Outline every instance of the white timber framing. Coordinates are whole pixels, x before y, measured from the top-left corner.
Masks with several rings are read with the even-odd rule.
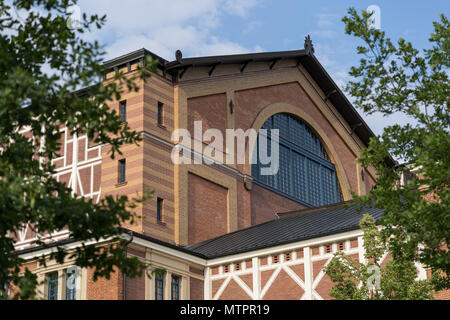
[[[67,184],[78,197],[93,198],[95,203],[99,202],[101,195],[101,190],[100,183],[98,190],[94,190],[94,167],[101,166],[102,160],[101,150],[102,146],[98,145],[91,147],[88,146],[89,141],[86,135],[78,137],[76,133],[69,139],[68,129],[64,127],[60,129],[64,138],[64,142],[61,148],[65,151],[62,156],[52,159],[52,165],[62,161],[62,166],[55,169],[54,177],[59,182],[62,175],[70,174],[70,178]],[[49,234],[40,234],[37,229],[35,236],[27,236],[32,227],[28,223],[18,231],[18,240],[15,244],[15,250],[21,250],[31,246],[35,241],[40,240],[49,243],[58,241],[69,237],[70,233],[67,229]],[[89,190],[84,190],[80,175],[80,171],[86,169],[90,169],[89,186]],[[82,161],[78,161],[79,154],[79,143],[84,139],[84,152]],[[69,165],[68,156],[68,151],[71,143],[72,155],[71,162]],[[30,128],[25,128],[19,132],[24,134],[32,130]],[[89,159],[88,152],[96,151],[95,156]],[[40,143],[40,149],[43,149],[42,140]],[[39,160],[41,164],[45,160],[41,158]],[[34,137],[30,138],[34,141]]]
[[[326,261],[325,265],[329,263],[334,254],[337,250],[337,243],[344,243],[344,252],[349,255],[359,255],[359,247],[350,248],[350,239],[356,239],[362,235],[362,230],[357,230],[307,240],[291,243],[224,257],[208,260],[207,259],[205,273],[205,280],[209,280],[211,283],[205,283],[205,299],[219,299],[231,281],[234,281],[250,299],[258,300],[263,299],[282,270],[296,283],[303,293],[298,298],[304,300],[314,299],[319,300],[323,299],[316,290],[325,274],[321,269],[314,278],[313,263],[317,261]],[[251,275],[253,289],[249,288],[239,276]],[[261,284],[261,272],[266,271],[273,271],[266,283]],[[304,279],[291,269],[295,266],[303,266],[304,274]],[[223,281],[216,292],[211,292],[211,284],[215,280]],[[324,253],[324,245],[332,245],[332,252]],[[319,255],[312,255],[310,249],[320,247]],[[261,258],[267,257],[267,264],[261,266]],[[296,252],[303,249],[303,257],[297,257]],[[250,268],[246,267],[246,261],[253,261]],[[217,268],[218,273],[212,274],[212,268]],[[242,267],[237,271],[235,265],[239,263]],[[290,253],[290,260],[286,259],[286,253]],[[274,262],[273,256],[278,256],[278,261]],[[225,266],[228,266],[228,272],[225,272]]]

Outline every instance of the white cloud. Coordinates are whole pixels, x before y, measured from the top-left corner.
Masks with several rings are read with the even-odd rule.
[[[254,0],[226,0],[225,3],[225,8],[231,13],[239,16],[244,17],[247,15],[249,10],[253,8],[261,2],[262,1]]]
[[[337,36],[336,28],[340,17],[336,14],[325,13],[321,13],[316,15],[316,28],[312,31],[310,33],[312,36],[322,38],[333,38]]]
[[[315,54],[318,59],[328,72],[330,68],[335,67],[337,63],[335,59],[334,58],[335,53],[335,49],[326,44],[318,43],[314,44],[315,52]]]
[[[328,29],[330,30],[315,30],[311,31],[310,35],[314,37],[325,38],[332,38],[336,36],[337,34],[338,33],[334,30]]]
[[[89,40],[98,40],[106,45],[106,59],[113,58],[125,53],[144,47],[168,60],[174,60],[174,54],[177,49],[182,50],[184,56],[212,55],[250,52],[261,49],[259,47],[249,48],[231,40],[219,37],[214,33],[221,26],[221,18],[225,15],[235,15],[245,19],[250,9],[258,5],[260,1],[252,0],[198,0],[194,1],[176,0],[155,0],[151,1],[137,0],[129,0],[125,4],[102,0],[91,1],[81,0],[79,4],[83,12],[105,14],[107,15],[107,23],[102,29],[87,36]]]
[[[317,27],[322,28],[327,28],[334,27],[339,16],[336,14],[322,13],[316,15],[317,19]]]
[[[98,0],[94,1],[80,0],[80,6],[83,12],[107,14],[107,23],[102,29],[87,36],[90,40],[96,39],[106,44],[107,60],[144,47],[168,60],[174,60],[174,54],[177,49],[182,49],[184,57],[193,56],[218,55],[263,51],[259,45],[250,48],[232,40],[219,37],[216,32],[221,26],[221,20],[224,15],[232,15],[242,18],[244,27],[243,34],[247,33],[259,27],[261,22],[253,20],[247,21],[250,11],[261,3],[256,0],[198,0],[194,2],[182,0],[155,0],[151,1],[137,0],[128,0],[125,5],[107,0]],[[347,71],[349,66],[340,63],[346,60],[336,56],[337,50],[334,40],[338,23],[338,16],[334,14],[324,13],[317,15],[317,22],[314,30],[310,32],[313,38],[316,56],[339,87],[343,90],[350,77]],[[400,123],[404,124],[409,120],[406,116],[397,114],[384,118],[380,113],[368,116],[362,115],[376,135],[381,134],[384,127],[389,124]],[[291,40],[284,39],[285,43]]]

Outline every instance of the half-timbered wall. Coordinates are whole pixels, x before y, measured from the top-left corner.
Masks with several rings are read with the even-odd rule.
[[[90,145],[86,135],[78,136],[76,134],[72,136],[66,128],[62,128],[61,149],[58,157],[52,160],[56,172],[54,176],[59,181],[65,183],[80,197],[91,198],[97,203],[101,195],[101,169],[102,161],[101,146],[97,145]],[[17,233],[19,237],[16,243],[16,249],[21,250],[31,245],[37,238],[36,230],[28,225]],[[38,235],[52,241],[57,241],[68,237],[69,231],[65,229],[52,234],[51,236],[43,234]],[[31,131],[23,131],[26,136]]]
[[[337,251],[342,251],[347,255],[364,263],[364,250],[362,244],[362,232],[358,230],[344,235],[334,235],[307,242],[287,245],[279,247],[278,250],[271,248],[240,255],[244,258],[239,259],[239,254],[231,258],[222,258],[226,263],[211,261],[205,271],[205,279],[209,279],[205,284],[205,299],[221,300],[236,299],[272,300],[276,299],[287,300],[322,300],[331,299],[329,293],[334,284],[326,274],[323,269],[331,260]],[[426,279],[426,271],[418,264],[418,279]],[[384,265],[389,257],[386,253],[379,262]]]

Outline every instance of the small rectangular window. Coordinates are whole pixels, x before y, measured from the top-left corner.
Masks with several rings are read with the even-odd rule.
[[[331,245],[327,245],[326,248],[326,253],[331,253]]]
[[[345,243],[341,242],[339,244],[339,251],[343,251],[344,249],[344,244]]]
[[[171,290],[171,299],[174,300],[179,300],[180,298],[180,277],[178,276],[172,275]]]
[[[291,259],[291,254],[290,253],[286,253],[285,255],[285,259],[286,261],[290,261]]]
[[[120,161],[119,159],[118,174],[118,183],[121,184],[125,183],[126,181],[126,161],[125,159],[121,159]]]
[[[155,276],[155,300],[164,300],[164,278],[165,274],[163,273],[157,273]]]
[[[120,102],[120,109],[119,111],[121,122],[126,122],[126,100]]]
[[[240,271],[241,269],[241,264],[239,263],[238,262],[235,266],[236,271]]]
[[[50,300],[57,300],[58,298],[58,272],[52,272],[47,275],[47,284],[48,288],[47,293],[47,299]]]
[[[163,106],[164,106],[162,102],[158,102],[158,119],[158,125],[163,126],[164,126],[164,110]]]
[[[158,197],[157,200],[157,221],[159,222],[163,222],[163,217],[164,201],[163,199]]]

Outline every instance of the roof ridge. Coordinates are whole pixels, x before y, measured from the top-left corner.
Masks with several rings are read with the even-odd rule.
[[[342,206],[345,207],[346,204],[353,206],[354,201],[353,199],[351,200],[343,201],[318,207],[308,208],[298,210],[294,210],[290,211],[277,213],[280,219],[290,218],[292,217],[310,214],[311,213],[316,213],[321,212],[324,210]]]

